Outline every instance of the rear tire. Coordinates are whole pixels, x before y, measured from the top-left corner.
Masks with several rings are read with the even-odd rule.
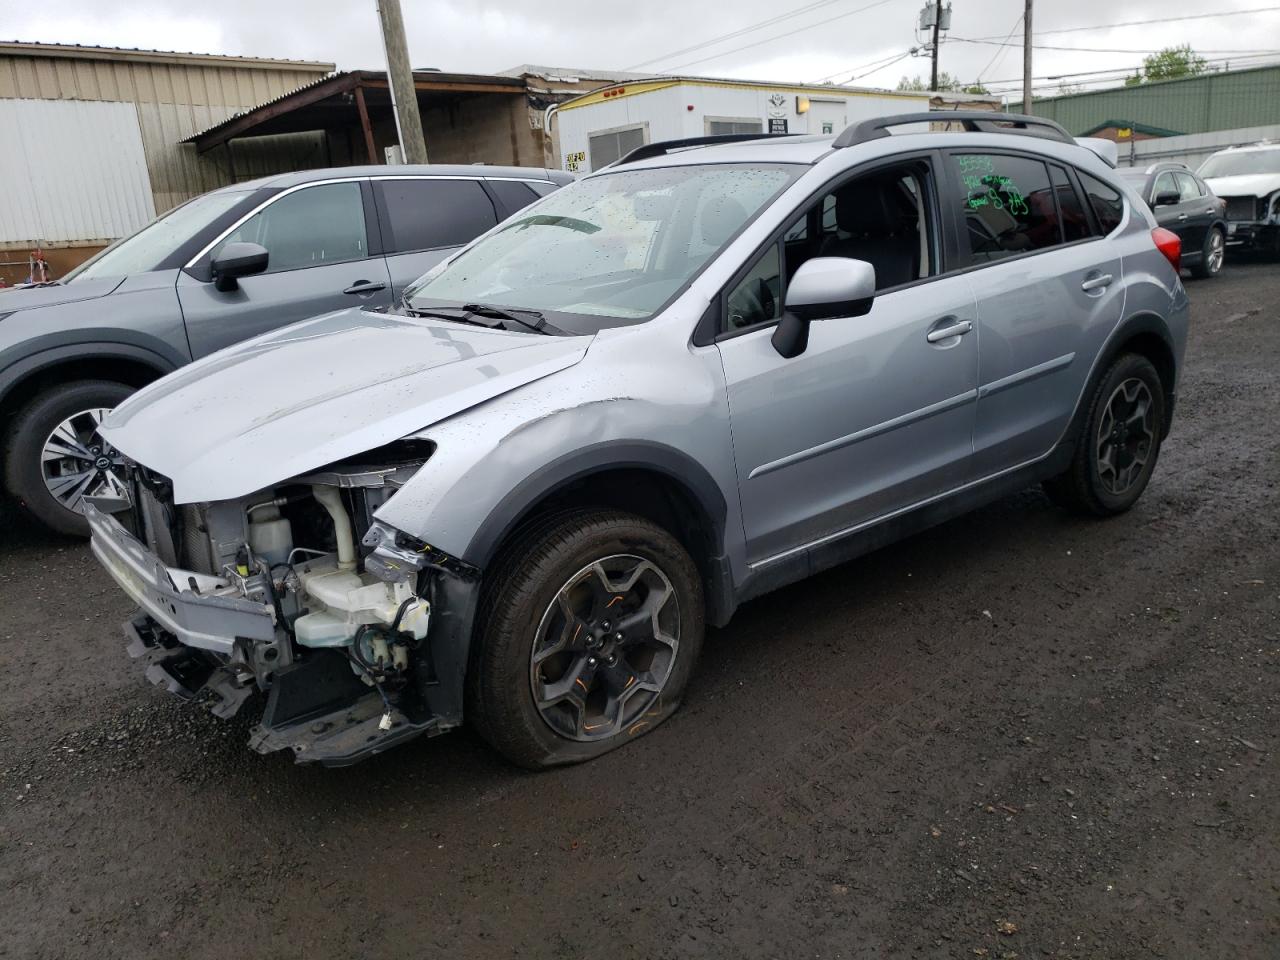
[[[1144,491],[1157,463],[1165,419],[1165,393],[1159,374],[1147,358],[1129,352],[1116,359],[1103,376],[1090,399],[1088,412],[1070,467],[1060,475],[1044,482],[1043,487],[1052,501],[1073,513],[1106,518],[1129,510]]]
[[[1202,250],[1200,262],[1190,270],[1193,276],[1202,279],[1212,278],[1221,272],[1225,259],[1225,237],[1221,229],[1215,227],[1208,230]]]
[[[39,394],[20,410],[13,420],[5,437],[5,484],[10,495],[38,521],[56,533],[85,538],[90,534],[83,513],[69,507],[79,483],[74,477],[83,474],[86,478],[84,492],[101,489],[101,464],[117,457],[108,446],[87,441],[96,436],[91,427],[101,411],[109,411],[134,392],[134,388],[118,382],[95,380],[59,384]],[[80,444],[82,456],[68,456],[61,465],[43,458],[47,445],[56,441],[55,432],[69,420],[74,424],[70,429],[87,442]],[[50,481],[65,494],[62,500],[49,488]],[[46,471],[62,475],[46,477]],[[70,453],[72,444],[63,446]]]
[[[534,523],[507,548],[493,565],[482,594],[468,679],[467,718],[480,735],[515,764],[536,769],[591,760],[650,731],[677,710],[698,656],[704,632],[703,588],[695,563],[672,534],[642,518],[610,509],[560,511]]]

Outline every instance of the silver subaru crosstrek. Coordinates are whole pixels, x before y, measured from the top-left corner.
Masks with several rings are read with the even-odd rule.
[[[142,609],[125,630],[150,679],[187,698],[205,690],[222,716],[266,693],[252,747],[338,766],[468,720],[504,755],[530,768],[589,759],[652,729],[680,704],[708,624],[724,625],[742,602],[1035,482],[1058,504],[1100,518],[1129,509],[1149,483],[1170,424],[1189,320],[1176,236],[1164,232],[1095,146],[1081,146],[1054,123],[1029,117],[954,113],[955,132],[931,131],[932,114],[860,122],[836,137],[714,138],[649,145],[501,223],[412,285],[392,313],[345,309],[273,331],[182,368],[119,405],[102,432],[131,461],[132,509],[122,515],[89,508],[94,553]]]

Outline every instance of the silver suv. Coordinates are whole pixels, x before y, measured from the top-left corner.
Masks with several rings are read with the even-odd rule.
[[[120,519],[90,507],[94,553],[142,609],[126,630],[151,679],[184,697],[208,689],[225,715],[262,690],[267,702],[251,746],[336,766],[469,720],[504,755],[531,768],[589,759],[652,729],[678,707],[692,674],[707,624],[725,625],[740,603],[1038,481],[1058,504],[1100,518],[1129,509],[1147,486],[1170,423],[1189,319],[1176,237],[1163,230],[1115,170],[1052,123],[1027,117],[956,113],[957,132],[929,132],[930,114],[861,122],[836,137],[729,138],[645,145],[612,166],[547,197],[486,234],[411,285],[397,314],[345,309],[261,336],[179,370],[123,403],[105,423],[105,436],[132,460],[133,511]]]

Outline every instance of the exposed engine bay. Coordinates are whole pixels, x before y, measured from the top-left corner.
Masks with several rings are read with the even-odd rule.
[[[419,734],[443,732],[461,721],[461,679],[465,671],[465,636],[458,654],[458,631],[468,631],[479,576],[477,570],[375,519],[374,514],[430,457],[430,443],[408,440],[239,499],[208,503],[174,505],[169,481],[140,467],[131,467],[132,509],[127,518],[90,511],[94,553],[142,609],[126,627],[131,655],[146,662],[148,679],[187,699],[207,691],[217,696],[212,712],[228,718],[258,691],[268,694],[263,717],[250,742],[260,753],[289,748],[300,762],[350,763]],[[439,657],[433,647],[443,640],[448,647]]]

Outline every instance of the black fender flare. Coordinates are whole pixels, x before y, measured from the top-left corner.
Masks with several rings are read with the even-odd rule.
[[[1141,312],[1123,319],[1109,335],[1096,355],[1083,389],[1077,399],[1073,414],[1058,446],[1065,449],[1068,462],[1088,414],[1088,402],[1102,376],[1110,366],[1124,344],[1141,335],[1153,335],[1163,344],[1176,375],[1177,355],[1172,335],[1164,318],[1155,313]],[[1164,435],[1168,434],[1172,421],[1176,383],[1170,383],[1166,386],[1166,403]]]
[[[497,504],[475,533],[463,554],[463,559],[483,570],[491,563],[500,545],[538,503],[573,481],[611,469],[643,469],[663,475],[688,493],[711,528],[703,533],[710,548],[705,569],[709,622],[719,625],[726,621],[734,606],[732,577],[727,559],[725,541],[729,510],[724,494],[705,467],[687,454],[672,447],[652,441],[603,441],[574,451],[547,463],[527,476]]]

